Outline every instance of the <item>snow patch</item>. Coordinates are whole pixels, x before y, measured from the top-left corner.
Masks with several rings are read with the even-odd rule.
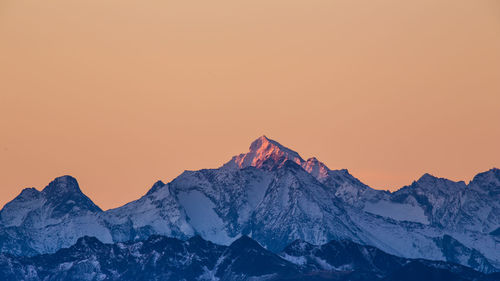
[[[394,219],[394,220],[416,222],[424,224],[429,224],[429,221],[422,208],[418,206],[412,206],[414,205],[396,203],[385,201],[378,201],[380,202],[373,203],[369,202],[365,203],[364,210],[370,213],[377,215]]]
[[[235,240],[233,238],[229,237],[226,232],[223,220],[220,218],[214,210],[215,204],[201,192],[197,190],[192,190],[190,191],[179,193],[178,197],[180,203],[184,208],[192,226],[203,238],[219,244],[228,245]]]

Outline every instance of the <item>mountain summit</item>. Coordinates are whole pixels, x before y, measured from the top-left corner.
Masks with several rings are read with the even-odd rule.
[[[263,135],[251,143],[248,153],[244,153],[233,157],[225,166],[234,167],[242,169],[250,166],[269,170],[282,167],[286,161],[291,161],[297,164],[317,179],[321,181],[327,178],[330,171],[327,166],[314,157],[310,158],[306,161],[296,152],[284,146],[278,142]]]
[[[70,193],[81,193],[77,180],[73,177],[68,175],[66,175],[54,179],[43,191],[45,193],[52,195]]]
[[[92,212],[101,212],[102,210],[90,200],[87,196],[83,194],[76,179],[71,176],[66,175],[54,179],[48,186],[43,189],[42,193],[46,199],[47,203],[53,207],[52,211],[53,215],[62,216],[74,210],[78,212],[85,210]]]
[[[259,168],[266,166],[270,168],[282,166],[286,160],[290,160],[300,165],[304,161],[297,152],[289,149],[277,142],[268,138],[264,135],[257,139],[250,145],[249,152],[234,157],[228,164],[232,164],[241,169],[251,166]]]

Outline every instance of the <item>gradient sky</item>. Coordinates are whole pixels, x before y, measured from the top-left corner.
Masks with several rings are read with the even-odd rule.
[[[333,169],[345,168],[370,186],[393,190],[410,183],[426,172],[456,180],[469,180],[477,173],[500,165],[500,0],[421,0],[417,1],[383,0],[356,1],[320,0],[213,1],[125,0],[0,0],[0,206],[10,200],[26,186],[42,188],[58,175],[71,174],[79,180],[82,190],[104,209],[119,206],[144,194],[157,179],[169,181],[185,170],[219,167],[237,153],[246,152],[251,141],[264,134],[299,152],[303,158],[315,156]]]

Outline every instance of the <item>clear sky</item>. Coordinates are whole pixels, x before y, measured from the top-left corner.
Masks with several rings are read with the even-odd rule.
[[[390,0],[300,0],[208,1],[132,0],[0,0],[0,206],[10,200],[28,185],[41,189],[56,176],[71,174],[78,179],[84,192],[104,209],[117,206],[142,196],[157,179],[169,181],[185,170],[219,167],[233,155],[247,151],[250,141],[264,134],[299,152],[303,158],[315,156],[333,169],[345,168],[368,185],[378,188],[395,189],[410,183],[425,172],[457,180],[469,180],[477,173],[500,165],[500,0],[426,0],[412,1]]]

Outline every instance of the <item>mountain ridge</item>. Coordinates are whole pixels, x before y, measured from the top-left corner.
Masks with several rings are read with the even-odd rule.
[[[488,196],[497,191],[498,172],[496,168],[480,174],[469,184],[440,179],[425,173],[419,180],[392,193],[371,188],[345,170],[332,170],[315,158],[303,159],[298,153],[262,135],[252,143],[247,154],[240,154],[219,168],[184,172],[169,183],[158,181],[140,198],[117,208],[103,211],[82,193],[75,179],[69,176],[58,178],[49,184],[48,191],[61,189],[50,202],[40,195],[44,192],[31,189],[24,191],[0,211],[0,249],[4,252],[29,255],[53,252],[73,244],[78,238],[86,235],[95,236],[107,243],[143,239],[159,234],[184,239],[197,235],[220,244],[228,245],[243,235],[248,235],[269,249],[277,251],[294,240],[302,239],[318,245],[333,240],[349,240],[381,249],[391,254],[412,258],[424,258],[438,260],[452,260],[488,273],[500,267],[500,255],[494,249],[499,246],[499,237],[493,234],[500,226],[500,204]],[[62,197],[68,189],[78,197]]]

